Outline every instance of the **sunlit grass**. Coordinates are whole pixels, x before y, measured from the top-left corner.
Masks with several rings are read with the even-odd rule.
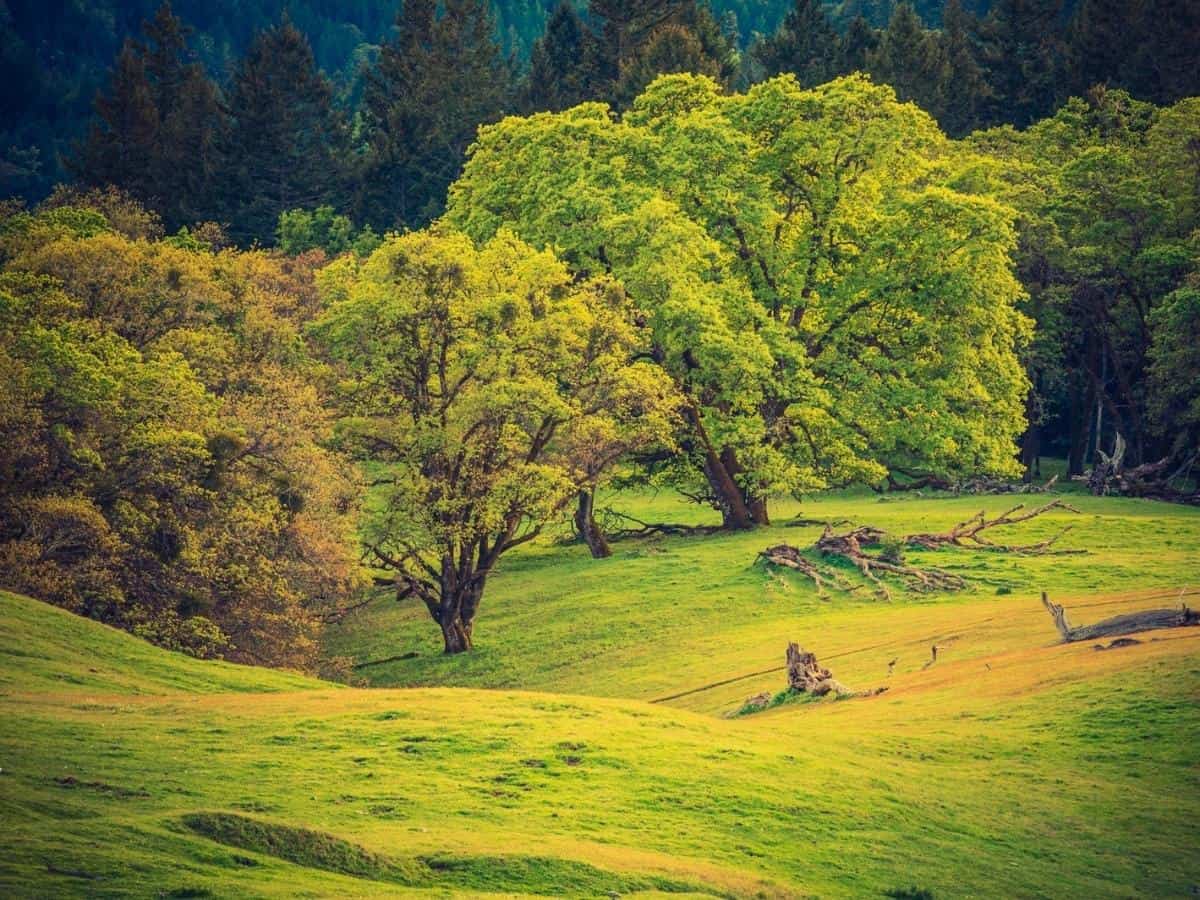
[[[1090,548],[1088,556],[1025,558],[960,554],[953,563],[1013,587],[1003,595],[989,582],[955,596],[898,594],[890,604],[862,592],[819,598],[806,580],[765,571],[753,556],[771,542],[809,543],[820,529],[783,526],[800,507],[777,503],[775,528],[750,534],[619,544],[614,559],[593,562],[580,547],[546,543],[515,554],[493,580],[476,630],[481,650],[470,658],[442,659],[435,629],[416,609],[384,600],[340,629],[335,649],[367,660],[417,649],[417,658],[359,671],[381,683],[469,686],[362,690],[285,674],[189,660],[29,600],[0,594],[0,817],[6,825],[0,891],[4,896],[466,896],[485,893],[596,896],[690,891],[695,895],[869,897],[913,885],[941,897],[1184,897],[1200,879],[1194,826],[1200,804],[1200,629],[1139,635],[1140,644],[1114,651],[1059,644],[1036,593],[1046,588],[1079,623],[1144,605],[1170,605],[1178,587],[1194,582],[1200,514],[1157,504],[1079,497],[1081,512],[1032,521],[1019,534],[1037,540],[1074,521],[1063,546]],[[948,525],[982,507],[997,512],[1010,498],[904,499],[835,496],[804,503],[805,517],[846,517],[902,531]],[[783,688],[784,645],[800,641],[851,688],[890,687],[876,698],[790,704],[742,718],[723,718],[751,694]],[[697,513],[664,496],[622,498],[644,517],[679,519]],[[665,703],[643,702],[690,691]]]

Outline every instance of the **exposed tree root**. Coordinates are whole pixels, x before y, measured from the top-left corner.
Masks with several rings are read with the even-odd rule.
[[[1067,620],[1064,608],[1049,601],[1047,594],[1042,592],[1042,603],[1053,618],[1061,639],[1065,643],[1100,639],[1164,628],[1185,627],[1200,625],[1200,613],[1191,610],[1184,604],[1177,608],[1147,610],[1117,616],[1086,626],[1072,627]]]

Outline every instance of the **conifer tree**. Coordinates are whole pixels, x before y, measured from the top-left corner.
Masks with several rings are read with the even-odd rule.
[[[1059,23],[1063,0],[997,0],[980,26],[981,61],[991,91],[984,106],[986,123],[1008,122],[1021,128],[1050,113],[1067,88],[1064,82],[1066,49],[1061,37]]]
[[[158,135],[159,117],[145,69],[145,61],[133,40],[127,40],[115,62],[107,92],[98,93],[95,102],[95,118],[85,142],[78,147],[70,165],[76,176],[84,183],[93,186],[116,185],[145,201],[155,189],[150,176],[150,163]]]
[[[867,71],[867,57],[879,46],[879,34],[862,15],[858,15],[851,21],[842,40],[841,49],[841,71],[846,74],[858,71]]]
[[[382,230],[402,225],[419,226],[436,217],[444,206],[448,185],[456,178],[479,125],[496,121],[513,105],[513,68],[494,39],[494,20],[485,0],[446,0],[440,17],[432,0],[406,0],[398,16],[395,38],[383,47],[376,67],[369,73],[362,109],[367,150],[357,201],[359,218]]]
[[[974,16],[964,10],[960,0],[947,0],[943,15],[943,26],[940,36],[941,49],[945,60],[944,81],[941,92],[943,104],[939,121],[945,131],[952,136],[963,136],[975,128],[978,123],[979,110],[989,94],[989,89],[978,61],[973,35],[979,25]]]
[[[839,39],[820,0],[795,0],[795,4],[774,34],[759,41],[752,50],[752,54],[767,76],[788,72],[794,73],[802,85],[811,86],[828,81],[837,74],[841,52]]]
[[[906,2],[898,4],[886,30],[882,33],[878,47],[867,56],[868,69],[873,77],[892,86],[901,100],[916,102],[921,108],[937,117],[942,113],[942,90],[945,83],[945,59],[941,46],[934,36],[925,30],[912,5]]]
[[[597,30],[602,75],[614,84],[620,80],[626,68],[633,64],[642,48],[662,26],[677,22],[685,7],[695,4],[686,0],[590,0],[588,7],[589,16]]]
[[[69,166],[82,182],[91,186],[116,185],[156,209],[170,229],[214,215],[213,188],[220,164],[218,143],[225,125],[217,89],[188,49],[189,31],[173,13],[169,3],[162,3],[153,18],[142,25],[144,41],[127,41],[116,61],[107,92],[96,96],[96,121]]]
[[[530,66],[523,90],[523,105],[530,111],[559,111],[597,97],[601,88],[598,75],[597,42],[569,0],[562,0],[548,19],[544,34],[535,42],[531,51]]]
[[[1082,0],[1072,20],[1069,35],[1072,92],[1082,94],[1096,84],[1118,85],[1140,98],[1162,103],[1200,94],[1200,67],[1197,63],[1197,49],[1200,45],[1200,6],[1190,0],[1144,0],[1137,2],[1122,0]]]
[[[689,73],[706,75],[728,87],[737,67],[735,50],[706,6],[692,2],[681,5],[670,19],[658,25],[647,35],[624,68],[612,92],[617,103],[624,108],[656,77],[663,74]]]
[[[281,213],[296,208],[312,208],[337,200],[346,145],[345,121],[333,105],[331,85],[317,69],[309,42],[290,22],[286,22],[259,34],[234,73],[228,104],[232,122],[227,151],[226,200],[231,236],[242,242],[271,240]]]

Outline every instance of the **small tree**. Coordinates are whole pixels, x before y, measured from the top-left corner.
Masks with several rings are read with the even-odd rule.
[[[366,548],[378,565],[394,574],[398,597],[418,596],[441,628],[446,654],[471,650],[473,626],[487,579],[504,552],[532,539],[582,491],[589,488],[625,452],[669,435],[674,398],[660,369],[648,363],[629,363],[641,341],[628,298],[616,283],[606,278],[575,280],[550,252],[536,252],[503,231],[479,250],[464,236],[433,231],[391,237],[362,264],[347,256],[326,270],[322,286],[331,305],[318,328],[344,375],[345,416],[340,425],[343,438],[372,458],[376,490],[363,528]]]

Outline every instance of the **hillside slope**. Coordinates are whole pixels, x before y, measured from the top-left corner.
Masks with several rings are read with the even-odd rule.
[[[778,501],[772,508],[774,527],[746,533],[619,542],[611,559],[593,561],[582,546],[533,545],[505,558],[489,586],[475,628],[476,652],[468,659],[442,657],[439,631],[415,598],[399,604],[386,595],[330,632],[329,651],[369,664],[357,672],[375,686],[449,685],[550,690],[649,700],[779,665],[788,640],[800,641],[824,659],[838,653],[836,672],[849,685],[879,677],[895,656],[897,675],[921,670],[935,641],[948,645],[945,659],[956,660],[1007,647],[1042,646],[1056,635],[1037,597],[1044,589],[1080,624],[1124,611],[1111,595],[1142,592],[1169,606],[1178,587],[1197,582],[1195,563],[1200,547],[1200,510],[1154,502],[1063,495],[1079,512],[1059,508],[1020,525],[991,532],[997,542],[1033,543],[1068,530],[1056,546],[1084,554],[1032,556],[982,552],[905,552],[912,563],[946,568],[969,578],[970,590],[954,594],[915,594],[894,588],[891,602],[883,602],[869,590],[820,596],[807,578],[768,570],[756,557],[769,546],[784,542],[807,547],[821,534],[821,524],[789,527],[794,518],[876,525],[897,534],[944,530],[984,508],[992,517],[1024,501],[1029,509],[1055,498],[1047,495],[935,498],[905,495],[882,502],[873,494],[835,493],[799,503]],[[647,521],[711,522],[714,514],[665,494],[602,496],[600,502]],[[688,708],[715,714],[735,708],[747,695],[781,685],[778,672],[680,700]],[[1020,633],[1005,629],[1009,621],[1020,621]]]
[[[1179,896],[1200,881],[1194,833],[1200,791],[1200,629],[1145,635],[1139,645],[1101,653],[1086,645],[1050,646],[1043,623],[1006,607],[972,650],[893,677],[889,693],[870,699],[806,703],[732,720],[636,701],[479,689],[343,689],[290,676],[181,658],[22,597],[0,594],[0,761],[0,819],[7,823],[0,887],[3,896],[262,896],[543,895],[874,896],[915,883],[939,896]],[[968,601],[906,609],[915,619],[897,641],[933,630],[949,633],[977,609]],[[863,604],[863,631],[900,626]]]

